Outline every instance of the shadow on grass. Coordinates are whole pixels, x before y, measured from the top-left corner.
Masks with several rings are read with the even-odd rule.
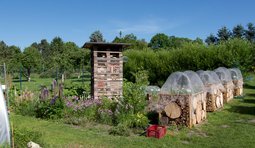
[[[244,84],[244,88],[251,89],[255,89],[255,86],[248,84]]]
[[[232,112],[241,113],[239,114],[244,114],[255,115],[255,106],[250,107],[252,106],[233,106],[229,109],[228,110],[228,111]]]
[[[244,99],[243,102],[246,103],[255,103],[255,99]],[[255,95],[254,96],[255,98]]]
[[[14,80],[11,82],[20,82],[20,80]],[[21,80],[21,82],[28,82],[28,80]],[[30,80],[30,82],[37,82],[34,80]]]
[[[255,97],[255,94],[251,93],[247,93],[246,96]]]
[[[72,80],[72,82],[84,82],[82,81],[86,82],[90,82],[90,79],[83,79],[85,80],[79,79],[75,79],[77,80]]]

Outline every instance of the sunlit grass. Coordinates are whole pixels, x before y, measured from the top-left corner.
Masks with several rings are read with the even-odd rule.
[[[222,110],[217,112],[209,113],[206,122],[191,129],[185,127],[178,129],[175,127],[169,127],[166,136],[160,140],[137,135],[132,135],[129,137],[113,136],[108,134],[108,130],[110,127],[105,125],[94,123],[88,123],[83,126],[79,127],[63,124],[60,120],[59,122],[53,121],[47,121],[19,115],[11,114],[11,121],[15,128],[28,128],[35,131],[39,131],[43,133],[43,139],[47,145],[47,147],[117,147],[189,147],[243,147],[255,147],[255,81],[254,79],[246,83],[244,92],[246,97],[242,98],[237,98],[233,100],[228,104],[226,104]],[[37,79],[37,84],[44,83],[49,85],[51,81],[50,79],[44,80]]]

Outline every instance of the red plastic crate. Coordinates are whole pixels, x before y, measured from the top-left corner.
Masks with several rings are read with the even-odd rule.
[[[147,137],[154,137],[159,139],[160,138],[164,137],[165,133],[166,135],[166,131],[167,131],[165,126],[153,125],[152,125],[148,127],[147,130]]]

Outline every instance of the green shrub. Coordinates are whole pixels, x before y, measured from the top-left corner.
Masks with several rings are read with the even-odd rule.
[[[65,108],[64,100],[56,96],[57,97],[55,97],[51,99],[40,101],[38,101],[35,107],[35,115],[37,118],[48,119],[55,119],[62,118],[64,115],[64,106]]]
[[[27,143],[31,141],[32,141],[38,144],[43,147],[44,145],[45,147],[45,144],[43,140],[42,139],[42,133],[38,131],[35,131],[30,129],[24,128],[20,128],[14,127],[14,142],[15,148],[22,148],[27,147]]]
[[[135,114],[122,114],[118,116],[118,122],[127,126],[127,127],[134,128],[144,128],[148,126],[149,121],[146,115],[142,113],[139,113]]]
[[[124,77],[130,81],[135,82],[135,76],[131,73],[135,73],[141,69],[148,71],[149,81],[151,84],[162,85],[166,80],[171,73],[177,71],[191,70],[195,71],[200,70],[212,70],[222,66],[229,68],[234,67],[240,68],[243,72],[252,70],[252,66],[255,62],[255,49],[253,44],[247,41],[239,39],[233,39],[221,43],[217,45],[212,45],[206,46],[206,45],[189,42],[185,43],[180,47],[176,49],[160,49],[155,51],[149,48],[142,50],[126,50],[123,54],[129,58],[128,63],[124,63]]]
[[[108,131],[110,135],[126,136],[130,136],[130,132],[131,134],[130,130],[126,125],[122,124],[118,124],[118,125],[113,127]]]
[[[36,105],[36,101],[32,100],[27,100],[29,101],[23,101],[20,103],[15,105],[15,107],[13,107],[15,112],[15,113],[26,116],[35,116],[36,112],[35,114],[35,110],[34,110]]]
[[[90,93],[90,85],[87,83],[84,84],[75,82],[71,82],[69,83],[65,83],[64,90],[64,96],[68,97],[71,96],[76,96],[82,99],[86,99]]]

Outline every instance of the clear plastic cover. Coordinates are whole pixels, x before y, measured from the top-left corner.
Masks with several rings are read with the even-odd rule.
[[[197,72],[197,73],[202,81],[204,85],[208,85],[217,84],[217,82],[212,78],[212,74],[211,76],[210,73],[207,71],[203,71],[201,70]]]
[[[193,92],[194,93],[196,93],[204,91],[204,85],[202,81],[196,72],[192,71],[188,70],[190,71],[186,71],[183,73],[187,74],[190,80]]]
[[[226,91],[224,87],[221,82],[221,81],[215,71],[207,71],[211,76],[213,80],[214,78],[214,80],[218,87],[222,92],[225,92]]]
[[[230,82],[231,81],[232,81],[231,73],[230,72],[227,68],[223,67],[220,67],[214,70],[223,84],[226,83]]]
[[[147,94],[155,94],[155,95],[159,93],[160,92],[160,88],[157,86],[147,86],[145,90]]]
[[[221,91],[225,91],[224,87],[221,82],[218,76],[215,72],[211,71],[203,71],[201,70],[197,72],[203,83],[207,92],[213,91],[213,89],[220,89]]]
[[[0,85],[0,122],[1,120],[0,127],[0,146],[5,143],[10,144],[10,133],[9,120],[7,110],[6,104],[3,93],[2,87]]]
[[[236,68],[233,68],[229,69],[231,73],[232,80],[242,80],[243,79],[242,74],[240,70],[241,69]]]
[[[199,77],[195,72],[191,71],[186,71],[184,72],[175,72],[170,75],[162,87],[160,93],[163,94],[177,95],[182,94],[192,94],[196,93],[201,92],[204,90],[204,86],[203,83]]]

